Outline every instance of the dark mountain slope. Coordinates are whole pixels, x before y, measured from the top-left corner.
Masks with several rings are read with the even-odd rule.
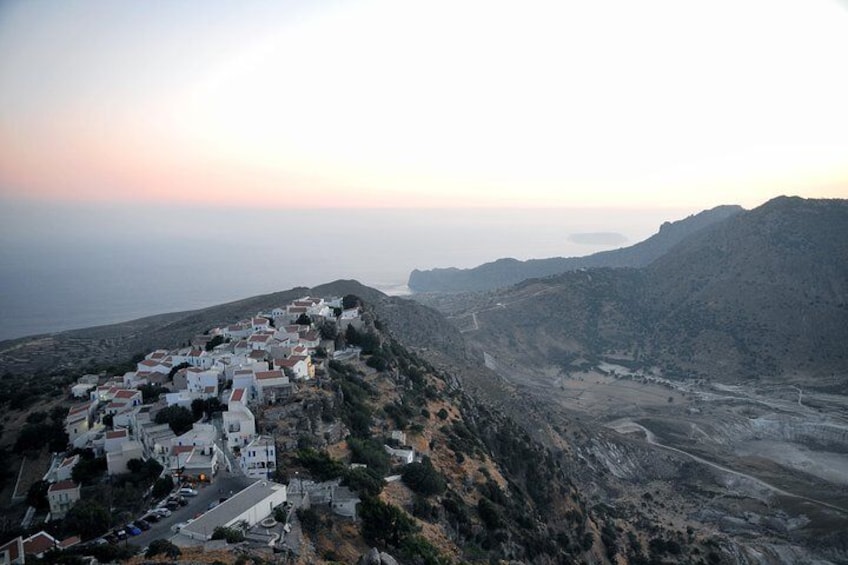
[[[668,375],[706,376],[721,379],[751,378],[794,373],[824,377],[843,371],[848,357],[844,343],[848,342],[848,201],[780,198],[697,233],[645,269],[605,269],[570,273],[525,283],[496,292],[482,304],[469,305],[478,328],[465,335],[488,351],[507,351],[531,364],[541,362],[571,368],[603,358],[663,368]]]
[[[471,269],[443,268],[424,271],[415,270],[411,273],[408,284],[411,289],[418,292],[449,292],[485,290],[508,286],[532,278],[539,278],[584,268],[617,267],[641,267],[649,264],[691,235],[744,211],[740,206],[720,206],[675,222],[667,222],[662,225],[658,233],[644,241],[629,247],[597,253],[584,257],[536,259],[525,261],[507,258],[484,264]]]
[[[848,340],[848,200],[808,200],[782,197],[694,236],[647,268],[643,307],[648,325],[654,329],[655,348],[664,360],[677,362],[682,369],[689,370],[713,364],[712,373],[728,370],[741,376],[787,372],[818,373],[843,369],[847,359],[845,345]]]

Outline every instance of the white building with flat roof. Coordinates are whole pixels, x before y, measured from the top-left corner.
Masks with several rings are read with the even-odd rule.
[[[275,509],[287,501],[286,486],[272,481],[261,480],[254,483],[194,520],[180,530],[180,534],[196,540],[204,541],[210,540],[215,529],[219,527],[229,527],[241,522],[246,522],[249,527],[272,515]]]

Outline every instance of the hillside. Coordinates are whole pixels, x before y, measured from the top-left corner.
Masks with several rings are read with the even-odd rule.
[[[294,392],[272,403],[254,405],[257,430],[274,437],[278,449],[277,480],[287,481],[292,492],[306,480],[324,482],[338,478],[361,499],[355,521],[330,512],[327,505],[315,503],[292,511],[294,563],[354,563],[373,546],[398,558],[399,562],[412,564],[485,563],[501,560],[546,564],[582,561],[600,563],[615,562],[617,558],[637,563],[665,557],[711,555],[719,563],[728,541],[707,532],[687,535],[681,526],[629,506],[614,510],[597,498],[608,489],[621,489],[576,456],[576,450],[560,440],[554,449],[544,441],[552,436],[532,437],[526,430],[543,431],[544,409],[526,410],[525,397],[464,356],[464,338],[437,313],[416,303],[384,296],[349,280],[310,290],[315,293],[368,295],[371,301],[359,300],[362,324],[336,336],[343,344],[360,346],[362,356],[323,363],[313,379],[298,382]],[[249,543],[202,560],[227,563],[272,558],[268,543]],[[383,447],[389,445],[414,449],[421,461],[410,463],[391,459]],[[74,548],[64,555],[102,553],[111,548]],[[250,308],[243,317],[270,297],[259,297],[239,303]],[[182,562],[199,562],[196,554],[187,549]],[[189,328],[211,312],[190,316]],[[239,307],[226,304],[215,316]],[[62,532],[64,521],[46,526]],[[479,398],[466,392],[482,386]],[[20,407],[9,410],[23,416]],[[582,490],[594,492],[592,500]]]
[[[714,224],[734,216],[743,211],[740,206],[720,206],[674,222],[665,222],[657,233],[646,240],[629,247],[597,253],[583,257],[535,259],[524,261],[508,258],[501,259],[469,269],[439,268],[425,271],[415,270],[410,274],[408,285],[415,292],[445,292],[478,291],[509,286],[528,279],[544,277],[585,268],[618,267],[641,267],[649,264],[666,253],[676,245],[690,236]]]
[[[0,374],[9,373],[16,376],[22,376],[46,373],[55,374],[99,370],[127,363],[132,357],[157,348],[170,348],[186,343],[193,335],[201,333],[216,325],[232,323],[244,317],[309,294],[320,296],[355,294],[369,301],[387,298],[383,293],[352,280],[340,280],[313,288],[299,287],[284,291],[252,297],[199,310],[162,314],[116,324],[25,337],[0,342]]]
[[[847,385],[842,374],[847,360],[844,345],[848,339],[848,202],[841,200],[806,200],[780,197],[752,211],[741,213],[695,234],[644,269],[599,269],[528,281],[487,295],[462,295],[453,300],[431,301],[456,318],[461,328],[475,322],[478,328],[467,336],[484,349],[509,351],[514,358],[523,357],[566,368],[595,363],[606,357],[638,366],[660,368],[666,375],[707,377],[721,380],[754,379],[799,375],[819,378],[819,384]]]
[[[442,310],[462,333],[474,355],[500,378],[496,382],[467,371],[464,381],[480,399],[493,395],[500,411],[516,419],[540,441],[564,452],[567,472],[583,492],[627,514],[630,521],[650,527],[644,514],[630,506],[655,508],[664,519],[701,531],[720,531],[735,541],[732,562],[779,563],[813,562],[842,563],[848,556],[848,541],[843,534],[848,518],[848,380],[845,345],[848,333],[848,201],[779,198],[695,234],[649,266],[639,269],[593,269],[534,280],[496,291],[415,297]],[[514,395],[503,397],[503,386],[513,387]]]

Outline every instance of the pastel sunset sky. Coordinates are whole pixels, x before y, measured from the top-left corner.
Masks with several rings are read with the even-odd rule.
[[[623,0],[528,2],[456,1],[399,2],[393,0],[258,2],[174,1],[132,2],[7,0],[0,5],[0,198],[46,202],[169,203],[280,207],[668,206],[700,209],[730,202],[751,208],[778,194],[824,197],[848,197],[848,6],[836,0]]]

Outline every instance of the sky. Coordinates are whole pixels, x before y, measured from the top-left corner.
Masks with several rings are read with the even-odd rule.
[[[702,209],[731,202],[751,208],[779,194],[848,198],[848,4],[834,0],[619,0],[534,2],[456,1],[401,2],[393,0],[260,2],[158,1],[149,2],[6,0],[0,3],[0,199],[8,203],[183,206],[206,205],[228,208],[335,208],[590,207]]]

